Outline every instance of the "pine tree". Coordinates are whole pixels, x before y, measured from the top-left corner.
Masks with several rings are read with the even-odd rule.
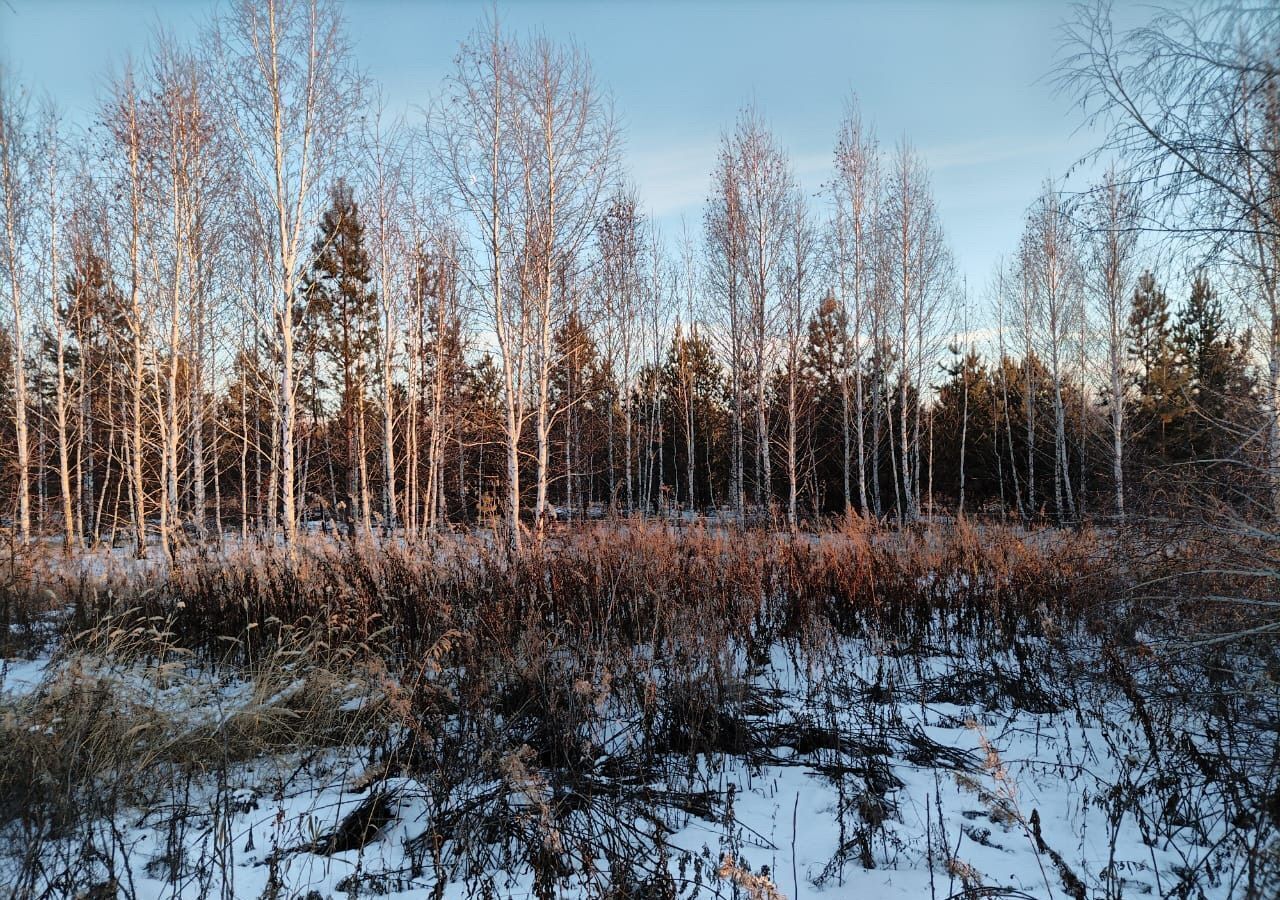
[[[670,422],[664,429],[670,450],[671,471],[679,484],[682,501],[701,509],[729,498],[729,480],[727,468],[723,463],[728,458],[731,438],[728,401],[728,386],[710,340],[695,332],[673,338],[662,374],[663,389],[669,399],[663,405]],[[692,427],[695,460],[690,464],[684,418],[687,407]],[[691,471],[694,485],[688,485]]]
[[[1180,364],[1171,326],[1168,298],[1149,271],[1138,279],[1127,331],[1127,350],[1134,364],[1132,410],[1130,414],[1136,462],[1147,467],[1158,467],[1186,459],[1186,395],[1185,370]]]
[[[603,433],[600,420],[609,401],[599,352],[593,337],[577,313],[572,311],[554,335],[556,362],[550,377],[550,396],[554,429],[558,434],[558,454],[563,462],[564,474],[561,485],[565,508],[582,512],[590,498],[590,475],[593,470],[594,435]]]
[[[102,506],[96,501],[109,489],[108,480],[112,473],[112,433],[120,419],[112,405],[116,401],[113,386],[124,378],[128,362],[123,352],[128,340],[124,298],[110,277],[107,261],[87,240],[78,240],[73,244],[72,267],[63,284],[64,301],[60,313],[67,323],[70,340],[66,361],[72,373],[72,392],[78,399],[76,417],[76,464],[79,485],[78,530],[92,544],[102,529]]]
[[[346,449],[344,461],[346,489],[345,505],[348,515],[358,513],[362,521],[368,523],[370,495],[365,454],[367,388],[372,356],[378,345],[376,293],[368,287],[372,279],[370,260],[364,244],[364,229],[351,188],[340,179],[330,191],[330,206],[322,217],[319,233],[312,245],[313,263],[302,284],[307,335],[313,339],[316,354],[325,360],[338,379],[338,419]]]
[[[231,362],[229,379],[219,410],[220,429],[228,438],[220,444],[224,457],[216,467],[222,474],[226,496],[236,498],[242,534],[248,534],[255,511],[263,509],[270,469],[274,464],[272,406],[274,390],[271,357],[253,345],[238,349]]]
[[[823,512],[838,512],[844,508],[843,476],[844,456],[844,441],[842,427],[842,374],[848,371],[850,350],[847,316],[834,297],[828,294],[819,304],[808,324],[808,338],[803,361],[803,381],[813,393],[810,429],[812,440],[814,479],[816,483],[815,496],[822,498],[821,507]]]
[[[506,453],[507,448],[504,418],[503,375],[492,354],[481,354],[464,372],[461,386],[458,437],[460,452],[456,461],[459,471],[459,512],[466,517],[476,518],[482,496],[490,494],[501,510],[506,499],[504,485],[508,476]]]
[[[966,498],[966,511],[981,507],[984,502],[999,496],[999,462],[995,454],[1003,435],[996,432],[999,424],[996,383],[981,356],[972,347],[966,350],[954,345],[950,348],[955,357],[942,367],[947,378],[938,388],[934,409],[934,429],[940,440],[936,441],[934,468],[935,490],[959,503],[962,479]]]
[[[1174,329],[1174,342],[1183,371],[1182,380],[1186,387],[1185,422],[1188,452],[1192,458],[1199,460],[1219,459],[1230,453],[1240,414],[1251,405],[1253,387],[1248,371],[1247,349],[1228,326],[1222,304],[1203,272],[1194,279],[1188,302],[1179,313]]]

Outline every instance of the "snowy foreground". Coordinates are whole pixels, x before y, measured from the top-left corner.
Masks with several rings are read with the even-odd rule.
[[[446,847],[422,846],[430,809],[440,809],[442,787],[384,765],[385,750],[352,742],[343,749],[279,750],[160,789],[163,801],[98,822],[97,835],[53,839],[39,851],[51,861],[109,848],[96,862],[101,884],[47,885],[49,895],[155,897],[468,897],[601,896],[607,883],[609,833],[619,834],[619,853],[648,839],[652,878],[627,896],[854,897],[906,898],[972,896],[1064,897],[1181,895],[1180,882],[1192,872],[1190,896],[1242,896],[1243,838],[1221,815],[1210,786],[1152,789],[1173,776],[1154,760],[1141,719],[1119,691],[1090,676],[1090,659],[1056,675],[1074,682],[1052,698],[1022,660],[981,651],[894,657],[889,648],[849,642],[815,665],[776,648],[743,685],[736,748],[667,766],[661,779],[645,785],[617,776],[612,806],[582,802],[598,837],[596,860],[576,858],[572,838],[547,827],[542,838],[556,855],[574,859],[576,871],[549,892],[519,855],[493,851],[490,871],[465,871]],[[264,687],[186,670],[74,664],[56,654],[31,661],[7,660],[0,667],[5,716],[18,716],[43,693],[77,683],[109,684],[120,706],[150,708],[193,729],[217,729],[237,716],[285,708],[303,679],[263,697]],[[534,823],[562,796],[518,753],[496,762],[492,781],[450,784],[449,807],[500,794],[507,814]],[[596,736],[604,754],[594,763],[602,795],[610,791],[611,757],[625,754],[626,730]],[[346,711],[373,701],[364,685],[338,686]],[[1194,722],[1184,721],[1182,736],[1207,741]],[[0,865],[13,866],[22,849],[8,846]]]

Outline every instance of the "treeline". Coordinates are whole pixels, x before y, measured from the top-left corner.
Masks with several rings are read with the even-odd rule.
[[[161,37],[144,64],[114,76],[91,128],[71,129],[51,104],[35,104],[7,70],[0,85],[0,185],[5,228],[0,268],[11,318],[2,350],[4,500],[18,538],[59,533],[69,548],[125,538],[145,554],[150,532],[168,553],[179,541],[233,531],[293,539],[305,522],[423,532],[501,514],[513,541],[557,516],[712,509],[792,526],[850,509],[907,522],[946,511],[1072,523],[1158,505],[1213,500],[1250,513],[1280,505],[1280,329],[1275,13],[1221,8],[1117,38],[1100,6],[1075,20],[1061,77],[1092,115],[1109,117],[1107,175],[1090,190],[1069,194],[1049,181],[1028,211],[1022,240],[982,292],[958,284],[923,160],[905,141],[884,149],[852,100],[836,131],[830,179],[804,188],[759,110],[745,109],[722,138],[699,229],[670,240],[659,233],[627,180],[610,103],[581,50],[538,36],[510,36],[493,20],[467,38],[424,120],[390,116],[350,58],[338,9],[327,2],[243,1],[218,17],[192,47]],[[1146,103],[1182,114],[1150,117]],[[1188,88],[1170,101],[1169,80]]]

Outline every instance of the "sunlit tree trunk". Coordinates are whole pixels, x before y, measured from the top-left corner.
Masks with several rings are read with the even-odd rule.
[[[297,538],[297,379],[295,301],[302,270],[305,230],[325,156],[334,152],[358,97],[358,82],[351,71],[339,13],[330,0],[304,0],[295,4],[277,0],[237,0],[228,14],[218,21],[214,34],[220,79],[230,112],[229,123],[240,145],[251,184],[248,196],[259,231],[270,236],[271,310],[280,369],[276,402],[278,447],[273,455],[273,491],[278,488],[283,534],[292,554]]]
[[[0,71],[0,190],[3,194],[6,263],[12,318],[13,358],[13,411],[15,431],[17,479],[17,534],[20,541],[27,543],[31,536],[30,484],[31,472],[28,419],[28,399],[26,374],[24,272],[21,244],[25,237],[28,213],[34,198],[29,194],[31,164],[27,120],[28,100],[10,80],[12,76],[6,68]]]
[[[54,410],[61,512],[63,523],[63,551],[69,555],[77,544],[72,474],[70,462],[69,413],[70,402],[66,367],[67,345],[66,323],[60,300],[60,240],[58,228],[61,220],[61,189],[59,167],[61,151],[57,117],[50,111],[46,116],[43,147],[46,163],[45,199],[48,229],[47,262],[49,309],[53,332],[55,360],[54,385]]]

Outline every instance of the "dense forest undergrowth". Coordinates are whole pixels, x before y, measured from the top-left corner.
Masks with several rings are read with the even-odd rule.
[[[13,896],[761,897],[859,894],[895,897],[1270,897],[1280,884],[1280,699],[1273,679],[1280,666],[1268,629],[1275,539],[1238,528],[1029,531],[963,522],[915,531],[882,530],[854,517],[833,530],[792,537],[761,530],[672,528],[636,520],[585,526],[515,550],[483,533],[424,542],[314,542],[297,547],[191,551],[173,565],[111,570],[29,555],[6,566],[0,705],[0,878]]]

